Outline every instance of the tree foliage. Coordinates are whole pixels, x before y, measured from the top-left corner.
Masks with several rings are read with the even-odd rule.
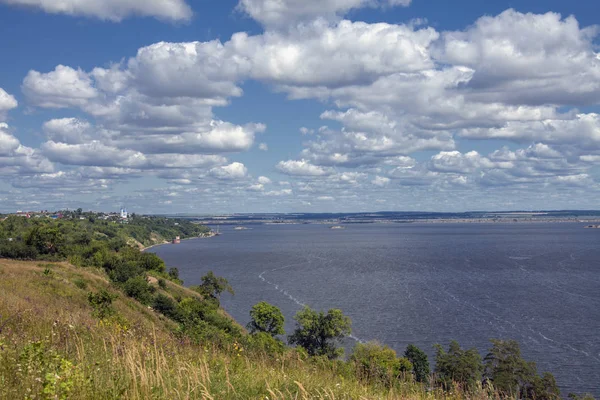
[[[413,373],[416,381],[419,382],[428,383],[429,379],[430,372],[430,368],[428,358],[425,352],[416,346],[411,344],[409,344],[406,349],[404,356],[412,363],[413,367]]]
[[[114,314],[114,310],[111,308],[113,300],[117,297],[103,289],[96,293],[90,292],[88,294],[88,302],[94,310],[93,315],[101,319],[106,318]]]
[[[513,340],[501,340],[491,339],[492,347],[484,359],[485,363],[484,374],[485,379],[491,381],[496,389],[502,394],[506,396],[513,397],[517,396],[524,399],[533,399],[548,400],[560,398],[560,391],[552,374],[546,373],[540,377],[537,373],[536,363],[528,362],[522,358],[519,343]]]
[[[285,334],[284,327],[285,318],[279,308],[266,302],[262,301],[253,306],[250,312],[251,320],[248,324],[247,327],[251,333],[262,332],[266,333],[273,337]]]
[[[297,313],[294,318],[297,326],[293,334],[289,336],[288,343],[297,345],[305,349],[309,355],[325,356],[331,359],[336,358],[343,354],[343,349],[336,347],[337,341],[351,334],[351,320],[338,309],[331,309],[326,313],[316,311],[306,306],[302,310]]]
[[[194,287],[194,289],[204,296],[214,299],[218,303],[220,296],[223,292],[227,292],[234,296],[234,290],[228,282],[226,278],[217,276],[212,272],[214,271],[210,271],[201,278],[202,282],[199,286]]]
[[[413,364],[406,358],[399,358],[394,350],[388,347],[375,342],[370,342],[365,344],[360,343],[355,346],[352,354],[350,360],[354,363],[358,377],[363,380],[369,382],[382,384],[388,387],[393,386],[395,382],[409,374],[413,369]]]
[[[451,341],[448,352],[444,351],[443,347],[438,344],[434,346],[436,350],[436,364],[435,371],[438,382],[446,389],[450,388],[453,381],[459,383],[467,390],[474,389],[477,383],[481,382],[483,368],[481,356],[475,348],[465,350],[461,349],[457,341]]]

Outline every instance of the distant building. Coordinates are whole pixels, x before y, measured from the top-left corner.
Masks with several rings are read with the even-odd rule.
[[[175,244],[180,244],[181,242],[180,236],[176,236],[175,239],[173,239],[172,243]]]
[[[120,212],[120,218],[123,219],[127,219],[128,217],[128,213],[126,209],[121,209]]]

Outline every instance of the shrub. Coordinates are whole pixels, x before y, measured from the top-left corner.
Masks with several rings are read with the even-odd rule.
[[[173,280],[179,280],[179,272],[177,268],[173,267],[174,268],[170,268],[168,272],[169,277]]]
[[[120,283],[124,283],[133,278],[139,277],[146,272],[133,261],[129,261],[125,262],[119,261],[121,262],[117,262],[109,273],[110,278],[115,282]]]
[[[158,294],[154,299],[152,303],[152,308],[158,312],[174,320],[180,320],[180,314],[178,308],[178,306],[173,299],[163,294]]]
[[[231,335],[225,332],[205,321],[200,320],[193,324],[182,324],[179,329],[180,329],[179,333],[185,335],[191,339],[193,343],[204,345],[210,345],[222,349],[232,346],[235,340]]]
[[[155,254],[151,253],[142,253],[139,257],[139,262],[141,267],[147,271],[155,271],[160,273],[165,272],[165,265],[164,261]]]
[[[269,334],[265,332],[258,332],[251,335],[246,336],[246,347],[251,351],[262,353],[269,355],[279,354],[283,354],[285,347],[282,341],[275,338]]]
[[[161,279],[158,279],[158,285],[161,289],[166,290],[167,288],[166,282],[163,278],[159,278]]]
[[[26,245],[25,243],[17,241],[12,241],[4,244],[0,246],[0,257],[8,258],[12,259],[31,260],[37,259],[38,255],[38,251],[34,247]]]
[[[180,314],[182,321],[189,324],[193,324],[197,321],[205,319],[206,315],[217,310],[217,306],[216,308],[213,302],[201,301],[195,298],[186,298],[181,300],[179,304]]]
[[[92,306],[94,310],[93,315],[101,319],[106,318],[114,314],[114,310],[112,308],[112,302],[116,297],[105,289],[101,289],[98,293],[88,292],[88,303]]]
[[[144,304],[149,304],[152,299],[151,293],[150,286],[144,276],[137,276],[131,278],[127,280],[123,286],[123,291],[129,296],[136,299]]]
[[[358,378],[373,383],[379,383],[389,387],[393,386],[396,381],[407,373],[411,372],[413,368],[412,364],[405,358],[398,358],[396,352],[387,346],[383,346],[375,342],[371,342],[364,344],[357,344],[350,359],[355,365]]]
[[[230,334],[234,337],[241,337],[243,333],[241,328],[229,317],[221,315],[218,311],[213,311],[205,314],[204,320],[215,327],[225,332]]]

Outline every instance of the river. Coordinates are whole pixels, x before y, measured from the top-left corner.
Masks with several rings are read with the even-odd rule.
[[[289,334],[294,328],[293,315],[305,304],[318,309],[339,308],[352,318],[354,340],[375,340],[387,344],[401,354],[409,342],[419,346],[429,354],[432,365],[433,344],[439,343],[446,347],[453,338],[464,347],[477,347],[483,355],[490,346],[489,338],[514,339],[520,342],[524,358],[537,363],[539,372],[550,371],[556,376],[564,396],[571,391],[579,393],[589,392],[600,398],[600,230],[583,229],[583,224],[518,223],[514,224],[379,224],[349,225],[346,229],[334,230],[325,225],[254,225],[248,230],[235,230],[231,227],[220,227],[222,235],[214,238],[184,241],[179,245],[165,245],[150,249],[166,261],[168,266],[177,266],[186,285],[198,284],[202,275],[210,270],[227,278],[236,291],[235,296],[223,295],[222,303],[228,312],[241,323],[248,323],[250,306],[263,300],[281,307],[286,317],[286,330]]]

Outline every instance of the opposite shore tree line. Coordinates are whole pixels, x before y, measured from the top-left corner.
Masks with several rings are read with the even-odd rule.
[[[300,357],[332,365],[342,374],[353,377],[366,384],[391,387],[409,382],[423,386],[427,390],[440,389],[450,394],[458,389],[467,392],[486,390],[504,397],[527,399],[560,399],[560,391],[553,375],[549,373],[539,375],[535,364],[523,359],[517,342],[510,340],[491,340],[492,346],[483,359],[477,349],[462,349],[456,341],[451,342],[447,350],[440,345],[435,346],[435,367],[431,368],[426,352],[411,344],[400,357],[389,347],[374,342],[357,344],[347,358],[343,359],[344,351],[340,341],[351,334],[351,321],[341,310],[331,309],[326,312],[305,307],[295,315],[296,328],[287,338],[288,348],[283,340],[285,318],[278,308],[263,301],[251,307],[247,331],[224,313],[220,306],[220,298],[223,293],[235,293],[227,280],[209,271],[203,277],[200,285],[190,287],[190,291],[174,290],[181,282],[176,268],[167,269],[164,261],[154,254],[142,252],[136,243],[144,245],[172,236],[193,237],[205,232],[206,228],[184,221],[161,218],[135,217],[127,224],[93,220],[89,217],[58,220],[31,220],[20,217],[9,217],[0,222],[0,257],[25,260],[58,261],[67,260],[75,266],[101,270],[120,292],[160,313],[177,325],[175,334],[197,343],[261,353],[269,357],[276,357],[293,350]],[[98,320],[120,322],[118,313],[113,308],[114,294],[102,290],[88,292],[88,302]],[[43,272],[53,274],[50,267]],[[569,395],[578,400],[578,395]]]

